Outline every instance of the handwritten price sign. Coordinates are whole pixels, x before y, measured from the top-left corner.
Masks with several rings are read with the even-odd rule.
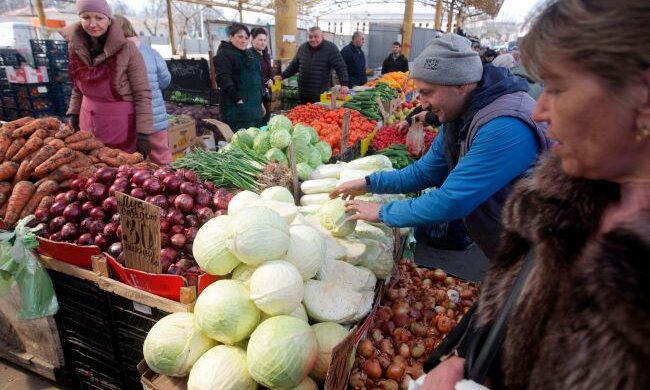
[[[118,211],[120,215],[120,222],[123,232],[123,247],[125,258],[126,266],[130,268],[152,273],[161,273],[160,254],[161,249],[160,232],[160,208],[144,201],[116,191],[116,197],[118,204]]]

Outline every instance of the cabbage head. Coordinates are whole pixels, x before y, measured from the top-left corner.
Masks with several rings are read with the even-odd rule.
[[[322,164],[322,158],[320,152],[314,147],[310,147],[309,152],[308,159],[308,163],[312,168],[316,168]]]
[[[288,130],[280,129],[271,132],[270,137],[270,142],[271,146],[275,148],[282,149],[286,148],[290,144],[292,137]]]
[[[356,225],[356,220],[346,220],[349,216],[345,210],[345,202],[341,198],[337,198],[324,203],[318,213],[319,219],[322,226],[329,230],[332,235],[336,237],[344,237],[354,232]]]
[[[204,390],[208,389],[231,390],[256,390],[258,386],[248,373],[245,350],[232,346],[220,345],[214,347],[201,356],[190,373],[187,384],[188,390]]]
[[[231,140],[231,143],[236,146],[243,149],[253,149],[254,136],[250,132],[243,130],[234,133]]]
[[[228,215],[233,216],[241,210],[245,208],[255,201],[259,199],[259,195],[251,191],[245,190],[234,195],[230,201],[228,205]]]
[[[233,280],[241,281],[247,288],[250,288],[250,279],[253,273],[257,267],[243,263],[241,263],[232,271],[231,278]]]
[[[148,365],[154,372],[165,375],[181,377],[187,375],[192,367],[202,354],[214,346],[216,342],[194,327],[194,314],[185,312],[171,313],[157,322],[150,330],[144,342],[143,349],[144,357]]]
[[[284,152],[278,148],[272,147],[265,154],[266,159],[270,161],[271,162],[276,162],[283,166],[287,167],[289,166],[289,162]]]
[[[314,145],[316,151],[317,149],[320,154],[322,163],[326,163],[331,159],[332,153],[332,149],[330,145],[326,142],[322,141],[318,142]]]
[[[309,321],[305,307],[301,303],[295,310],[290,313],[286,314],[288,316],[294,317],[302,320],[306,322],[310,322]],[[261,313],[260,322],[262,322],[269,318],[274,317],[273,315],[270,315],[262,311]]]
[[[289,224],[275,211],[266,207],[255,206],[242,209],[232,219],[233,238],[228,240],[228,247],[238,258],[242,262],[252,265],[258,265],[268,260],[279,259],[285,257],[289,242]]]
[[[241,281],[224,279],[215,282],[209,286],[199,295],[194,308],[195,324],[208,336],[222,343],[231,345],[249,337],[259,323],[260,317],[260,311],[249,298],[249,291]]]
[[[295,202],[292,192],[285,187],[281,186],[273,186],[275,187],[270,187],[264,190],[260,195],[261,198],[269,200],[272,200],[294,204]]]
[[[294,143],[294,147],[296,160],[297,163],[308,163],[311,153],[312,148],[309,144]]]
[[[325,239],[322,234],[315,229],[307,225],[295,225],[290,227],[290,232],[289,247],[285,259],[297,268],[303,280],[307,280],[313,278],[323,265],[325,261],[326,247]]]
[[[350,334],[347,329],[337,323],[329,322],[322,322],[311,326],[314,331],[315,332],[318,344],[318,353],[316,363],[310,374],[311,377],[318,381],[324,381],[332,358],[332,349]]]
[[[307,127],[309,132],[311,136],[311,141],[309,142],[313,145],[314,145],[321,140],[320,139],[318,132],[312,127]]]
[[[206,222],[198,231],[194,240],[192,248],[193,256],[203,271],[213,275],[225,275],[233,271],[234,268],[241,264],[235,255],[227,248],[226,241],[232,234],[230,223],[231,217],[226,215],[221,215]]]
[[[309,180],[310,175],[313,170],[313,169],[308,163],[304,162],[298,162],[300,163],[296,164],[296,168],[300,181],[304,181]]]
[[[292,139],[295,144],[307,146],[311,144],[312,138],[312,134],[309,127],[305,126],[301,124],[296,124],[293,129],[292,135]]]
[[[253,149],[257,154],[263,155],[271,148],[270,141],[270,136],[268,132],[259,132],[255,138],[253,144]]]
[[[281,315],[268,319],[260,324],[250,337],[247,350],[247,360],[249,373],[257,383],[272,389],[288,389],[299,385],[307,376],[314,366],[317,357],[318,345],[315,333],[305,321],[289,316]]]
[[[393,168],[392,164],[389,158],[383,155],[378,154],[364,157],[354,160],[348,163],[347,168],[352,169],[363,170],[375,172]]]
[[[282,115],[275,115],[270,118],[269,125],[269,132],[273,132],[277,130],[283,130],[290,131],[293,126],[291,122],[286,116]]]
[[[268,314],[273,315],[288,314],[294,311],[301,303],[303,296],[303,282],[302,277],[294,265],[286,261],[280,260],[266,261],[256,269],[252,275],[250,281],[250,297],[259,309]]]

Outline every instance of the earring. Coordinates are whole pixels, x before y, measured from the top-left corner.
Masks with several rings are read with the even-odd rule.
[[[644,126],[640,127],[637,133],[635,138],[637,142],[643,141],[646,138],[650,135],[650,129],[647,127]]]

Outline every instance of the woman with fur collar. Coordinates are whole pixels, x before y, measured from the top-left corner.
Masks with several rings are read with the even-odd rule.
[[[500,247],[483,285],[477,313],[479,326],[490,326],[501,308],[530,248],[535,250],[534,264],[508,322],[505,338],[485,384],[474,384],[468,388],[581,390],[650,389],[650,230],[650,22],[650,3],[646,0],[558,0],[543,11],[521,43],[524,63],[531,72],[543,80],[545,87],[533,114],[535,119],[548,122],[548,136],[555,141],[551,156],[542,160],[531,178],[520,181],[504,210],[504,230]],[[467,381],[463,381],[465,361],[460,357],[450,357],[429,372],[421,389],[466,389]]]

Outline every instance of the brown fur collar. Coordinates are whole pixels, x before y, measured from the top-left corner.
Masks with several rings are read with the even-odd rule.
[[[597,233],[603,211],[610,203],[618,199],[618,186],[612,183],[571,178],[562,172],[558,159],[547,158],[542,160],[534,176],[519,183],[504,209],[504,232],[499,252],[493,260],[484,284],[478,312],[480,324],[488,324],[495,318],[521,266],[523,257],[531,245],[535,248],[536,262],[512,316],[500,356],[500,371],[503,377],[494,379],[495,388],[518,389],[627,389],[648,388],[650,379],[650,312],[648,305],[650,294],[647,282],[650,278],[650,210],[645,210],[632,219],[605,234]]]

